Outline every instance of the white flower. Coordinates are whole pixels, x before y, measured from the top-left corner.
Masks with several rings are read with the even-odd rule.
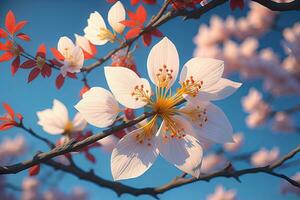
[[[39,119],[38,123],[41,127],[42,125],[43,130],[50,134],[61,134],[70,133],[74,132],[81,131],[85,128],[87,124],[85,120],[80,113],[77,113],[74,117],[72,121],[70,120],[68,115],[68,111],[64,104],[59,101],[55,99],[53,102],[53,106],[52,109],[48,109],[41,111],[37,112],[38,119]]]
[[[91,48],[89,40],[83,36],[82,36],[75,34],[76,44],[78,46],[83,50],[88,53],[88,54],[93,55],[93,52]]]
[[[89,123],[97,127],[103,128],[108,126],[112,124],[115,120],[120,110],[117,102],[111,93],[103,88],[97,87],[93,87],[88,91],[84,93],[82,98],[78,104],[74,106],[82,115],[86,120]]]
[[[92,13],[91,13],[89,18],[88,21],[88,26],[84,29],[85,37],[95,45],[103,45],[107,43],[108,41],[112,42],[116,39],[116,35],[111,32],[111,31],[107,29],[105,22],[102,16],[96,11]],[[125,20],[125,16],[126,16],[125,10],[121,2],[117,1],[111,8],[108,13],[108,21],[110,25],[113,29],[116,32],[120,34],[122,33],[125,27],[124,25],[120,23],[121,21]]]
[[[214,193],[208,196],[207,196],[206,200],[236,200],[236,191],[234,190],[228,190],[226,191],[223,186],[219,185],[220,186],[217,186]]]
[[[80,71],[83,66],[84,59],[84,55],[82,50],[79,46],[75,46],[71,39],[68,39],[70,38],[64,36],[59,39],[58,46],[58,50],[64,57],[63,65],[61,68],[61,72],[63,76],[66,76],[67,72],[73,73],[80,72]]]
[[[207,174],[212,172],[218,168],[224,165],[226,160],[225,159],[222,155],[213,154],[209,154],[209,155],[204,156],[202,161],[201,170],[202,173],[206,173]]]
[[[123,137],[118,143],[112,153],[111,162],[112,177],[116,180],[132,178],[142,175],[146,170],[150,168],[159,154],[179,169],[196,177],[200,175],[200,168],[202,157],[201,139],[222,143],[232,141],[232,128],[224,113],[217,107],[210,103],[209,100],[215,100],[224,98],[232,94],[241,84],[233,82],[229,80],[221,78],[224,66],[221,60],[194,58],[187,62],[180,75],[180,86],[175,93],[171,93],[171,87],[175,83],[179,69],[179,57],[175,46],[169,39],[164,38],[152,48],[149,54],[147,62],[147,66],[149,77],[156,87],[155,93],[152,93],[148,80],[141,78],[133,71],[124,67],[105,67],[105,76],[109,87],[117,101],[124,106],[128,108],[137,109],[146,106],[150,107],[154,113],[152,117],[146,124]],[[96,119],[93,115],[95,114],[83,113],[84,110],[92,110],[82,103],[82,111],[78,109],[85,117],[89,121],[93,119],[100,123],[102,118]],[[186,97],[188,101],[187,105],[182,108],[178,108],[178,104],[182,103]],[[115,112],[107,113],[107,118],[111,119],[115,119]],[[107,109],[107,102],[98,103],[98,106]],[[89,98],[96,98],[95,94],[91,94]],[[93,110],[95,113],[98,108]]]
[[[279,153],[280,153],[279,149],[275,147],[276,148],[274,148],[270,150],[264,149],[266,148],[261,148],[258,152],[254,153],[251,157],[251,164],[257,167],[263,167],[271,164],[279,157]]]

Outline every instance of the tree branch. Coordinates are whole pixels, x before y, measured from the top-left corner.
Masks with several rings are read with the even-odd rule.
[[[92,170],[88,172],[84,171],[76,166],[66,166],[62,164],[55,161],[51,160],[46,161],[45,164],[54,168],[74,175],[80,179],[88,181],[94,183],[99,186],[110,189],[117,193],[119,196],[123,194],[130,194],[136,196],[145,195],[149,195],[155,198],[158,198],[158,195],[166,192],[172,189],[196,182],[201,181],[209,181],[213,179],[222,177],[229,178],[233,178],[239,181],[241,176],[248,174],[265,173],[273,176],[278,177],[287,181],[293,185],[300,188],[300,183],[290,178],[285,175],[273,171],[279,168],[287,161],[291,159],[295,155],[300,152],[300,145],[298,147],[276,162],[272,165],[264,167],[260,167],[250,168],[239,170],[235,170],[230,163],[227,166],[220,170],[211,174],[203,175],[198,178],[193,177],[185,178],[185,174],[176,178],[170,182],[162,186],[158,187],[136,188],[122,184],[122,183],[106,180],[96,175]]]
[[[125,128],[132,126],[153,115],[155,113],[144,113],[144,114],[138,117],[133,120],[128,122],[124,122],[121,124],[117,126],[112,127],[106,130],[101,133],[91,136],[81,141],[70,140],[69,142],[63,145],[55,147],[51,151],[43,153],[43,152],[38,153],[38,154],[31,159],[23,162],[8,166],[1,166],[0,169],[0,174],[8,174],[17,173],[21,171],[29,168],[35,165],[39,164],[48,160],[54,157],[65,154],[71,152],[77,151],[89,145],[94,143],[103,138]]]
[[[285,11],[300,10],[300,2],[299,0],[295,0],[291,2],[285,3],[280,3],[270,0],[251,0],[258,3],[268,8],[273,11]]]

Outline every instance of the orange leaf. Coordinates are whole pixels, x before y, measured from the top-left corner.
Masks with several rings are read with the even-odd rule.
[[[132,6],[136,5],[139,1],[140,0],[131,0],[131,4]]]
[[[40,57],[45,59],[46,57],[46,48],[45,44],[41,44],[38,49],[37,52],[36,57],[36,59],[39,55]]]
[[[3,29],[1,27],[0,30],[0,38],[7,38],[8,36],[7,32]]]
[[[16,36],[20,39],[26,41],[30,41],[30,37],[27,35],[23,33],[18,33]]]
[[[40,165],[38,164],[36,165],[35,165],[30,168],[29,169],[29,176],[35,176],[35,175],[39,174],[40,170]]]
[[[3,105],[3,106],[6,111],[10,116],[13,120],[14,117],[14,111],[9,104],[8,104],[4,102]]]
[[[29,21],[21,21],[17,23],[14,29],[14,33],[15,33],[21,30],[28,22]]]
[[[63,55],[55,48],[51,48],[52,53],[57,60],[61,60],[62,61],[65,59]]]
[[[135,27],[140,25],[141,24],[134,20],[126,20],[119,22],[127,27]]]
[[[15,34],[14,33],[15,25],[16,22],[14,14],[11,10],[7,13],[5,23],[6,28],[11,35]]]
[[[136,20],[137,20],[143,24],[144,24],[147,19],[147,12],[145,8],[141,5],[137,8],[136,13]]]
[[[14,57],[14,54],[10,52],[6,52],[0,56],[0,62],[4,62],[10,60]]]

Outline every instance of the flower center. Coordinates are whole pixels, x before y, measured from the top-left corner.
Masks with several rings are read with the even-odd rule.
[[[41,67],[42,69],[46,61],[45,60],[45,59],[39,56],[38,56],[36,60],[37,66],[37,67],[41,69]]]
[[[173,70],[168,68],[165,64],[163,67],[158,69],[158,73],[156,75],[157,82],[159,83],[159,87],[166,88],[168,88],[173,79]]]
[[[72,122],[70,121],[68,121],[65,126],[64,128],[64,132],[67,133],[71,133],[74,127]]]
[[[105,28],[100,28],[99,33],[97,36],[101,39],[99,40],[108,40],[112,43],[113,43],[116,37],[116,35],[114,34],[109,30]]]

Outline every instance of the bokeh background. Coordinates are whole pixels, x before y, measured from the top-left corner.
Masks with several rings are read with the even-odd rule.
[[[0,0],[0,25],[3,26],[6,13],[11,9],[15,14],[18,20],[29,20],[28,24],[23,31],[33,39],[28,43],[24,43],[24,48],[33,55],[40,43],[45,43],[47,48],[56,47],[59,37],[66,36],[74,39],[74,32],[83,36],[83,30],[86,25],[89,14],[94,11],[101,12],[105,19],[110,6],[105,0],[6,0]],[[68,107],[71,117],[75,114],[73,106],[79,101],[79,91],[82,87],[82,81],[68,79],[60,91],[55,88],[55,75],[48,79],[39,78],[27,85],[27,71],[20,70],[13,78],[10,71],[10,63],[6,63],[0,63],[0,101],[9,103],[16,111],[23,114],[25,124],[31,127],[40,134],[54,141],[59,137],[48,135],[37,124],[36,112],[52,106],[53,98],[61,101]],[[241,177],[241,184],[233,179],[218,178],[208,182],[200,182],[177,188],[160,195],[161,199],[167,200],[186,199],[198,200],[203,199],[210,193],[214,191],[216,185],[222,184],[228,189],[233,188],[237,190],[239,200],[279,200],[283,199],[292,200],[300,199],[292,194],[284,196],[280,195],[280,179],[263,174],[254,174]],[[262,80],[243,81],[237,74],[229,77],[233,80],[243,82],[243,86],[231,97],[216,103],[223,109],[232,123],[235,132],[243,132],[246,138],[245,143],[240,153],[256,150],[263,146],[269,148],[276,146],[280,148],[281,156],[299,145],[300,134],[287,134],[271,131],[269,127],[250,129],[246,126],[245,121],[246,114],[243,110],[241,104],[241,98],[247,94],[250,87],[262,88]],[[181,66],[192,57],[195,47],[193,40],[201,24],[207,23],[212,15],[217,15],[224,17],[231,15],[236,17],[244,15],[247,11],[247,6],[243,11],[237,10],[232,12],[227,3],[205,14],[201,19],[184,21],[180,19],[175,19],[160,27],[161,31],[174,42],[179,52]],[[59,188],[64,191],[68,192],[75,186],[85,187],[91,200],[105,199],[113,200],[118,198],[116,194],[110,190],[101,188],[70,175],[54,171],[46,166],[42,166],[41,173],[38,178],[43,180],[42,190],[50,186]],[[160,158],[149,171],[139,178],[122,182],[126,184],[138,187],[157,186],[162,185],[181,173],[176,168]],[[110,155],[99,149],[94,149],[93,153],[97,159],[96,164],[92,165],[80,156],[76,156],[76,162],[86,169],[93,168],[97,174],[112,181],[110,170]],[[19,129],[12,129],[0,134],[0,141],[7,137],[13,137],[19,134],[25,135],[27,142],[27,153],[20,160],[28,159],[39,150],[46,151],[46,147],[39,141]],[[281,45],[281,33],[277,31],[271,31],[261,39],[260,47],[270,47],[283,56],[283,49]],[[151,47],[144,48],[140,41],[140,48],[134,53],[138,71],[147,78],[146,65],[147,57]],[[89,75],[89,86],[101,86],[107,88],[103,72],[103,67],[99,67]],[[278,25],[283,27],[290,26],[300,19],[299,12],[285,12],[280,14]],[[299,102],[299,96],[288,96],[279,98],[274,102],[278,109],[284,109]],[[16,185],[20,185],[29,172],[25,171],[15,175],[7,175],[8,181]],[[102,46],[98,48],[99,57],[104,55],[118,44]],[[159,0],[156,6],[146,6],[149,13],[154,14],[163,2]],[[289,175],[293,175],[300,167],[295,167],[284,171]],[[120,199],[128,200],[137,198],[130,195],[123,195]],[[243,162],[234,164],[236,168],[246,166]],[[125,0],[124,5],[132,10],[137,8],[130,7],[129,3]],[[89,127],[96,133],[101,131],[93,127]],[[151,199],[147,196],[142,196],[138,199]],[[299,126],[300,119],[299,114],[296,119]],[[156,43],[158,39],[153,40],[152,45]],[[4,112],[0,107],[0,113]]]

